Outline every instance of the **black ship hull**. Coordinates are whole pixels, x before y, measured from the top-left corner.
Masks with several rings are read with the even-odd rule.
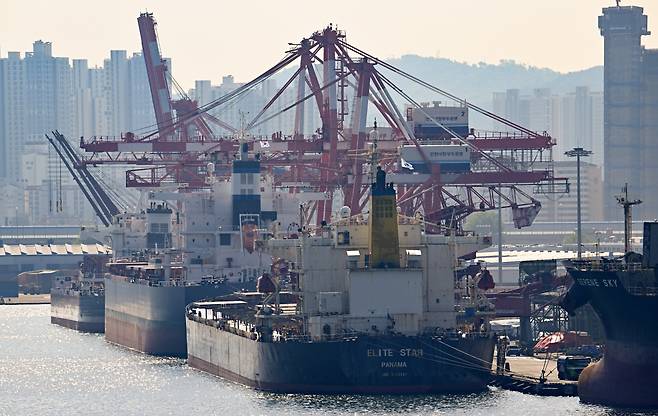
[[[658,407],[658,397],[655,393],[655,383],[658,378],[658,321],[654,318],[658,312],[658,297],[656,291],[658,280],[654,269],[617,270],[613,267],[602,266],[602,270],[587,270],[578,268],[567,262],[567,269],[574,282],[562,303],[564,308],[571,313],[581,306],[589,302],[601,320],[606,334],[606,343],[604,356],[601,360],[589,366],[582,372],[578,382],[578,390],[581,400],[585,402],[616,406],[633,407]]]
[[[171,286],[153,286],[137,283],[132,283],[122,278],[105,278],[105,336],[107,341],[116,344],[148,354],[159,356],[172,356],[186,358],[187,352],[185,330],[185,308],[187,304],[205,298],[225,295],[241,288],[234,285],[223,284],[219,285]]]
[[[484,391],[491,380],[491,366],[495,341],[491,336],[478,336],[452,339],[424,336],[360,336],[347,340],[315,342],[262,342],[209,325],[191,317],[187,319],[188,353],[188,364],[205,372],[261,390],[280,393],[348,393],[391,394],[418,393],[466,393]]]
[[[97,333],[103,333],[105,329],[104,320],[104,306],[105,302],[102,294],[95,295],[89,294],[82,295],[78,293],[61,293],[54,290],[51,294],[51,323],[72,329],[82,332]]]

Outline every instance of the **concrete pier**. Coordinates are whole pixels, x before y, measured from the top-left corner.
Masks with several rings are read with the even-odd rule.
[[[549,358],[547,363],[543,357],[538,358],[534,357],[506,357],[506,362],[509,363],[510,371],[503,374],[494,375],[494,379],[490,385],[506,389],[530,394],[546,396],[577,396],[577,381],[571,381],[559,380],[557,369],[557,362],[555,357]],[[544,369],[544,381],[541,381],[542,371]],[[496,369],[495,366],[491,369],[495,373]]]
[[[520,357],[506,357],[506,362],[509,363],[511,373],[526,377],[535,378],[539,379],[541,375],[541,372],[544,367],[545,360],[543,358],[529,357],[522,356]],[[547,382],[564,382],[558,378],[557,363],[557,359],[554,357],[549,359],[548,363],[546,364],[545,375]]]

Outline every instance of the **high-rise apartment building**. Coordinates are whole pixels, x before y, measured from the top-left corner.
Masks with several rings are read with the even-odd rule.
[[[593,92],[587,87],[582,86],[559,98],[559,126],[554,132],[557,142],[554,151],[554,159],[559,160],[566,160],[565,152],[577,146],[594,152],[587,161],[599,166],[604,166],[602,110],[602,92]]]
[[[129,69],[129,85],[130,95],[128,98],[130,105],[130,121],[126,129],[133,132],[140,132],[146,129],[154,130],[155,117],[148,80],[145,63],[141,53],[134,53],[128,61]],[[171,64],[171,60],[167,60],[169,68]]]
[[[566,161],[559,161],[554,163],[554,173],[556,177],[568,178],[571,189],[569,193],[534,195],[542,204],[541,210],[535,221],[540,222],[570,222],[575,224],[577,220],[577,162],[571,159]],[[583,160],[581,162],[581,211],[583,221],[603,221],[602,196],[602,182],[601,167]]]
[[[238,100],[233,100],[210,111],[210,113],[236,129],[240,129],[242,123],[249,124],[252,119],[257,116],[266,104],[279,90],[275,80],[267,80],[258,88],[254,88]],[[293,135],[295,128],[296,107],[285,110],[298,100],[296,88],[287,88],[249,130],[250,135],[258,137],[266,137],[279,132],[285,136]],[[213,86],[209,80],[195,80],[195,88],[190,91],[190,96],[194,98],[199,105],[204,105],[225,95],[240,87],[242,83],[236,82],[232,75],[222,77],[221,85]],[[305,135],[311,135],[321,126],[319,113],[312,108],[316,103],[312,100],[307,100],[302,124]],[[228,134],[227,130],[212,126],[216,134]],[[271,118],[275,113],[279,116]]]
[[[625,183],[629,184],[630,193],[645,202],[634,209],[634,217],[641,219],[652,219],[658,215],[658,143],[655,138],[658,115],[658,93],[656,89],[658,76],[658,51],[645,49],[641,43],[641,37],[649,34],[647,16],[643,14],[643,8],[634,6],[616,6],[604,8],[598,20],[598,26],[604,39],[604,151],[605,155],[604,196],[604,205],[607,219],[619,219],[622,215],[616,203],[614,196],[620,192]]]
[[[602,93],[590,91],[588,87],[576,87],[575,91],[561,95],[553,94],[549,88],[536,89],[526,94],[517,89],[510,89],[505,92],[497,92],[493,94],[493,105],[494,113],[501,115],[507,119],[540,133],[546,132],[556,139],[556,145],[553,149],[553,159],[557,161],[567,160],[565,152],[575,147],[582,147],[594,152],[588,161],[599,166],[603,166],[603,102]],[[509,127],[494,121],[492,128],[498,131],[509,131]]]
[[[0,98],[0,108],[3,122],[0,126],[0,141],[4,150],[2,159],[0,161],[4,167],[0,169],[0,173],[10,180],[18,180],[20,175],[20,156],[23,143],[26,137],[27,118],[26,111],[25,80],[26,74],[24,68],[25,64],[18,52],[9,52],[6,58],[0,60],[0,90],[2,94]]]
[[[32,50],[23,56],[18,52],[9,52],[6,58],[0,58],[0,177],[2,186],[20,190],[24,196],[12,201],[11,217],[19,216],[33,223],[75,223],[93,218],[93,213],[53,150],[48,148],[44,135],[56,129],[70,139],[74,148],[78,146],[79,137],[118,135],[127,131],[134,131],[155,124],[148,82],[143,57],[138,53],[129,57],[125,51],[111,51],[110,56],[101,68],[89,68],[87,60],[54,57],[51,42],[35,41]],[[117,184],[124,184],[124,169],[112,168],[101,173],[106,179]],[[12,222],[6,215],[5,221]]]

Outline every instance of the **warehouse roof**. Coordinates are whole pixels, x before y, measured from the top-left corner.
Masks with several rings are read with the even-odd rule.
[[[0,245],[0,256],[32,256],[55,255],[69,255],[100,254],[110,254],[112,249],[108,246],[100,244],[81,244],[4,244]]]

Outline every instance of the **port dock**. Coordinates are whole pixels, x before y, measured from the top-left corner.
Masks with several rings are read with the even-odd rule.
[[[540,358],[532,357],[507,357],[505,362],[509,363],[510,371],[506,371],[502,374],[496,374],[493,367],[494,377],[490,385],[508,390],[530,394],[544,396],[560,396],[564,397],[577,396],[577,381],[572,381],[560,380],[557,375],[556,362],[554,359],[545,360]],[[544,376],[542,381],[542,370],[544,370]]]

